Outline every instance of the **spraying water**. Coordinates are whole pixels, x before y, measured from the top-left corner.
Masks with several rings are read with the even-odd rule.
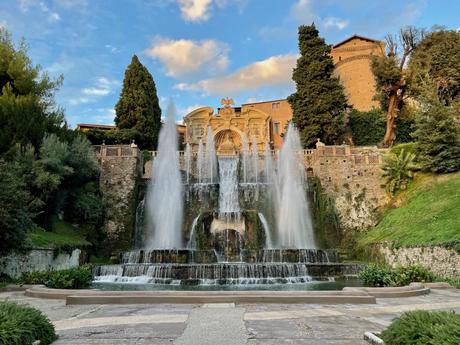
[[[243,181],[244,183],[248,182],[248,167],[249,155],[249,151],[248,140],[246,134],[244,133],[242,137],[242,150],[241,155],[243,170]]]
[[[190,182],[191,168],[192,156],[192,152],[190,144],[187,143],[184,155],[185,162],[186,176],[186,183],[189,184]]]
[[[253,168],[252,166],[253,179],[255,183],[258,183],[258,165],[259,157],[256,138],[257,137],[253,136],[252,143],[252,160]]]
[[[270,147],[268,143],[267,144],[266,142],[264,151],[265,175],[265,181],[266,183],[270,183],[272,182],[273,172],[273,161],[272,159]]]
[[[213,135],[212,130],[210,126],[208,126],[207,134],[206,149],[206,153],[205,157],[207,172],[207,178],[209,183],[213,183],[216,182],[217,162],[216,152],[215,149],[213,139]]]
[[[278,245],[283,248],[315,248],[312,224],[303,184],[304,166],[299,155],[302,149],[298,132],[294,126],[290,123],[283,146],[279,155],[278,166],[277,193],[277,210],[276,214],[277,218],[278,236]]]
[[[203,144],[201,139],[199,142],[197,154],[197,163],[196,161],[197,166],[198,178],[198,182],[201,183],[203,182],[203,167],[204,163],[203,156]]]
[[[258,216],[260,221],[261,221],[264,231],[266,240],[265,247],[266,248],[273,248],[273,242],[271,236],[270,229],[268,225],[268,223],[264,215],[260,212],[259,211]]]
[[[166,249],[182,247],[182,233],[183,201],[182,184],[179,166],[179,159],[177,151],[178,147],[178,139],[173,106],[169,104],[166,122],[160,132],[159,139],[158,154],[153,163],[153,177],[151,180],[147,197],[147,206],[149,223],[149,227],[146,238],[146,247],[150,249],[157,248]]]

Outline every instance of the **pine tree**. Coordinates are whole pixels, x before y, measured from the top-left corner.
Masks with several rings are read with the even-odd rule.
[[[460,170],[460,125],[456,117],[459,112],[459,106],[444,106],[439,99],[436,85],[433,82],[431,89],[428,93],[425,88],[424,94],[419,101],[421,102],[421,110],[416,122],[416,130],[413,134],[417,140],[417,147],[418,159],[422,166],[422,170],[440,173],[456,172]]]
[[[152,76],[149,72],[146,67],[141,64],[137,56],[134,55],[131,62],[127,68],[125,74],[122,91],[118,102],[115,108],[116,112],[115,122],[119,129],[129,129],[133,128],[141,134],[141,138],[140,147],[144,149],[152,149],[156,148],[159,133],[161,126],[161,112],[157,95],[156,87]]]
[[[304,146],[312,146],[318,137],[327,144],[337,143],[340,139],[344,129],[344,119],[343,114],[347,107],[347,102],[343,87],[337,77],[333,76],[334,66],[330,53],[331,49],[319,35],[317,28],[313,25],[299,27],[299,47],[301,55],[293,72],[293,79],[296,84],[296,92],[287,98],[293,110],[293,122],[299,130],[301,137]]]

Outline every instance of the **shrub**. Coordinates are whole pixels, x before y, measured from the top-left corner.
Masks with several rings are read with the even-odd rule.
[[[435,275],[424,267],[418,265],[402,266],[395,268],[384,265],[370,265],[359,273],[359,278],[362,279],[365,286],[376,287],[383,287],[402,286],[407,285],[412,282],[431,282],[435,280]]]
[[[394,277],[392,268],[388,266],[370,265],[363,270],[359,273],[359,277],[363,282],[365,286],[373,287],[377,287],[394,286],[395,282],[393,280]]]
[[[89,287],[92,281],[92,274],[90,265],[58,271],[47,271],[39,272],[23,273],[19,279],[19,282],[23,284],[43,284],[49,288],[68,289],[79,289]]]
[[[0,302],[0,345],[17,345],[32,344],[34,341],[39,340],[41,345],[47,345],[52,343],[57,338],[54,327],[42,312],[29,306],[21,305],[11,302]]]
[[[398,155],[391,153],[385,156],[382,168],[383,172],[383,176],[386,180],[386,188],[389,193],[392,194],[396,193],[397,191],[406,189],[408,183],[413,177],[413,171],[417,169],[417,167],[414,163],[415,155],[402,149]]]
[[[450,312],[438,311],[434,312],[419,310],[417,311],[407,312],[395,319],[389,327],[382,332],[381,336],[386,345],[430,345],[434,344],[453,345],[460,344],[460,315]]]

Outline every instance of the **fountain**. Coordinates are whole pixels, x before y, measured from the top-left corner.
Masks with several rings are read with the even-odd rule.
[[[257,142],[254,136],[250,153],[246,136],[242,136],[241,148],[237,150],[230,133],[224,137],[216,151],[210,126],[208,130],[205,145],[200,141],[195,153],[188,144],[180,166],[177,150],[177,136],[172,108],[170,106],[166,123],[161,130],[158,155],[153,163],[153,177],[150,183],[145,200],[139,206],[137,212],[139,220],[144,218],[143,208],[145,203],[145,222],[137,225],[136,238],[136,250],[120,253],[120,264],[96,266],[94,270],[95,281],[101,283],[113,282],[122,283],[193,286],[198,285],[244,285],[297,283],[304,284],[313,281],[330,279],[356,273],[357,265],[338,263],[338,257],[335,251],[318,249],[315,243],[306,195],[305,170],[299,137],[296,129],[290,124],[281,153],[273,155],[268,144],[260,155],[257,149]]]
[[[159,141],[159,151],[157,156],[153,161],[153,177],[150,184],[146,202],[149,230],[145,236],[147,248],[178,248],[182,247],[182,235],[183,195],[183,189],[179,166],[179,159],[177,150],[178,142],[173,106],[169,105],[166,122],[160,132]]]

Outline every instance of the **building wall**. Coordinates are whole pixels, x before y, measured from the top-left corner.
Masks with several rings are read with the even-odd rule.
[[[379,106],[378,102],[372,99],[376,93],[374,76],[370,67],[372,56],[384,55],[384,47],[383,42],[356,37],[335,46],[334,46],[331,53],[335,66],[335,73],[339,76],[347,94],[349,102],[356,109],[363,111],[367,111]]]
[[[292,119],[292,109],[290,105],[286,99],[281,99],[279,100],[268,101],[264,102],[248,103],[242,105],[242,109],[252,108],[260,110],[270,116],[270,138],[272,147],[274,150],[278,150],[281,148],[283,141],[282,135],[284,134],[287,127],[288,122]]]

